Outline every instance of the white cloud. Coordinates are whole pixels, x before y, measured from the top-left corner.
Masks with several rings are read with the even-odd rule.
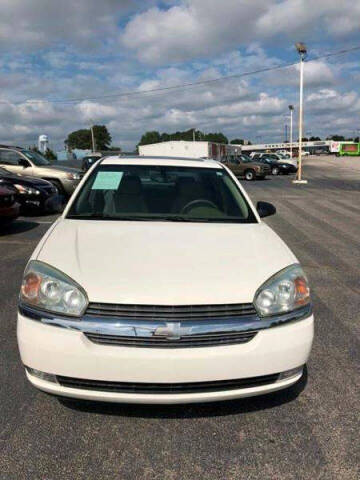
[[[55,42],[66,42],[87,49],[93,49],[104,34],[115,37],[117,29],[117,21],[120,15],[126,13],[135,2],[131,0],[101,0],[64,0],[60,2],[44,0],[0,0],[0,49],[6,51],[20,47],[27,51],[39,48],[47,47]]]
[[[220,7],[218,0],[189,0],[164,11],[155,7],[137,15],[127,24],[122,37],[123,46],[136,51],[139,59],[145,63],[158,64],[183,61],[202,56],[206,57],[224,51],[224,47],[248,40],[253,34],[252,27],[257,16],[266,10],[266,3],[261,0],[222,0]]]
[[[360,102],[359,95],[353,91],[343,93],[330,89],[322,89],[317,92],[310,94],[306,99],[307,107],[310,112],[320,114],[333,112],[334,116],[340,116],[347,113],[351,118],[354,112],[359,112],[360,108]],[[334,117],[333,121],[337,119]]]
[[[134,16],[125,27],[121,39],[124,46],[135,52],[139,60],[145,63],[157,65],[190,60],[203,57],[210,57],[225,51],[226,49],[248,44],[254,40],[275,42],[278,37],[286,38],[289,45],[302,36],[309,40],[318,38],[323,39],[330,34],[337,36],[347,36],[357,32],[360,21],[360,3],[352,0],[344,0],[340,2],[335,0],[223,0],[186,0],[165,10],[155,7]]]

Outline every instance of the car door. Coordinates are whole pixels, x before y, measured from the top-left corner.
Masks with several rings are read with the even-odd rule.
[[[230,169],[231,167],[231,169],[235,175],[236,176],[240,176],[241,174],[241,161],[238,159],[240,158],[231,158],[230,162],[231,164]]]
[[[237,159],[233,157],[230,157],[221,163],[223,163],[235,174],[233,175],[237,175],[238,165],[238,161]]]
[[[31,174],[31,163],[26,159],[18,152],[15,150],[10,150],[0,149],[0,166],[11,172],[16,173],[22,173]]]

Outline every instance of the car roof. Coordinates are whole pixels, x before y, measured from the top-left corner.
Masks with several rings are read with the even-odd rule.
[[[13,145],[8,145],[0,144],[0,148],[2,148],[7,149],[5,148],[19,150],[24,150],[23,147],[21,147]]]
[[[181,157],[159,156],[120,156],[110,156],[104,158],[101,162],[102,165],[131,165],[176,166],[190,167],[207,168],[223,168],[220,163],[212,159],[190,158]]]

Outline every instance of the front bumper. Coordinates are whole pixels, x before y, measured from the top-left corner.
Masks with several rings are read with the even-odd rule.
[[[295,322],[269,328],[258,332],[252,340],[244,344],[209,347],[164,349],[158,348],[137,348],[122,346],[99,345],[90,341],[82,332],[43,324],[19,314],[17,334],[20,353],[23,364],[32,369],[54,375],[79,379],[110,382],[162,383],[171,384],[219,381],[237,379],[245,379],[275,374],[299,367],[307,362],[313,339],[313,315]],[[300,379],[301,373],[283,380],[278,380],[266,385],[219,391],[192,393],[124,393],[73,388],[39,378],[27,371],[27,377],[34,386],[49,393],[75,398],[115,402],[142,403],[181,403],[223,400],[258,395],[286,388]]]
[[[68,196],[71,196],[80,182],[81,180],[62,179],[61,180],[62,186],[65,192]]]
[[[14,219],[18,217],[20,213],[20,205],[19,203],[15,203],[10,206],[5,206],[7,207],[0,206],[0,222],[3,221],[8,221]]]
[[[40,195],[19,195],[18,200],[21,206],[21,210],[24,212],[32,211],[36,211],[51,212],[56,211],[56,205],[61,201],[61,197],[57,194],[49,195],[42,194]]]

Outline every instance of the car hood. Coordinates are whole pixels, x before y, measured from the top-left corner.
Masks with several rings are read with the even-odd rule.
[[[49,186],[50,182],[49,182],[45,180],[34,177],[26,176],[18,174],[11,174],[9,173],[8,175],[0,176],[0,183],[3,179],[4,182],[9,182],[13,184],[18,183],[23,185],[32,186],[44,187]]]
[[[60,172],[76,173],[80,173],[81,171],[81,169],[72,167],[69,167],[61,165],[46,165],[44,166],[39,167],[41,168],[51,170],[62,171]]]
[[[55,267],[72,278],[84,288],[91,302],[167,305],[213,304],[252,302],[256,290],[271,276],[288,265],[296,262],[296,258],[278,236],[265,224],[214,224],[192,223],[110,221],[97,221],[61,219],[52,231],[37,255],[38,259]]]

